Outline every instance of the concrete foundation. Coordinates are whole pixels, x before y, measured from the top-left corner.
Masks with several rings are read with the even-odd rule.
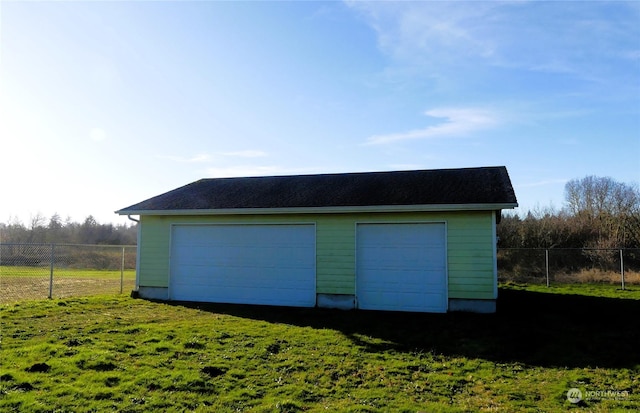
[[[332,308],[346,310],[355,309],[355,295],[335,294],[317,294],[317,306],[324,308]]]
[[[460,299],[449,299],[449,312],[496,313],[496,300]],[[317,307],[324,308],[330,308],[346,310],[350,310],[356,308],[356,300],[354,295],[344,294],[317,294]],[[169,300],[168,288],[164,287],[146,287],[140,286],[137,291],[132,291],[132,297],[156,300]]]
[[[138,297],[147,299],[156,300],[169,300],[168,292],[168,288],[164,287],[146,287],[140,286],[137,291]]]
[[[486,313],[496,313],[496,300],[485,300],[463,299],[449,299],[449,312],[463,312]]]

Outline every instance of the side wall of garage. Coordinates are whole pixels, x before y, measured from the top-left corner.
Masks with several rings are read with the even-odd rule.
[[[150,298],[166,298],[166,290],[169,286],[171,229],[172,224],[190,224],[241,223],[245,224],[288,223],[312,223],[316,225],[316,293],[320,295],[351,296],[355,295],[355,278],[356,224],[364,223],[446,222],[447,233],[448,298],[463,300],[493,300],[497,297],[495,243],[495,220],[494,211],[462,211],[456,212],[314,214],[266,215],[171,216],[141,216],[140,260],[138,277],[140,288],[149,291]]]

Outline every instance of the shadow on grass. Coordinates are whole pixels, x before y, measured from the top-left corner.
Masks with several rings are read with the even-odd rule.
[[[300,308],[198,303],[172,303],[181,306],[269,322],[336,330],[342,332],[365,351],[374,352],[390,350],[409,352],[429,352],[451,356],[463,356],[469,358],[482,358],[496,362],[517,362],[544,367],[567,367],[640,368],[640,300],[631,300],[510,290],[500,290],[497,314],[482,314],[460,313],[435,314],[367,311],[348,311],[312,308]]]

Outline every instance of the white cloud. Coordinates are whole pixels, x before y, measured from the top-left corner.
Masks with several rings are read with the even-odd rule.
[[[205,170],[206,175],[213,178],[236,177],[263,176],[294,175],[303,174],[310,174],[326,172],[318,168],[288,168],[272,165],[232,165],[234,166],[222,167],[210,167]]]
[[[95,142],[101,142],[107,139],[107,132],[100,128],[92,128],[89,134],[90,139],[94,141]]]
[[[421,164],[413,164],[407,163],[405,164],[393,164],[389,165],[390,169],[393,170],[414,170],[427,169]]]
[[[629,50],[621,51],[620,53],[620,57],[630,60],[640,60],[640,49],[637,49],[633,50]]]
[[[111,59],[102,55],[97,54],[91,57],[91,66],[90,73],[93,81],[99,86],[106,88],[116,88],[120,86],[121,80],[119,71],[115,62]]]
[[[252,158],[265,157],[269,155],[265,152],[260,150],[244,150],[240,151],[222,152],[221,151],[220,155],[232,157]]]
[[[211,158],[210,155],[209,155],[205,153],[201,153],[196,155],[191,158],[188,159],[187,162],[194,163],[208,162]]]
[[[493,19],[487,23],[489,13],[496,9],[496,4],[479,2],[466,6],[456,2],[349,2],[349,6],[360,13],[377,34],[379,47],[382,52],[396,59],[422,64],[430,64],[434,62],[449,63],[454,59],[463,57],[467,59],[472,56],[488,57],[493,55],[496,48],[495,39],[486,33],[486,28],[496,26],[501,20]]]
[[[205,172],[207,176],[214,178],[235,177],[257,176],[274,175],[278,174],[279,168],[275,166],[238,165],[223,167],[213,167],[207,168]]]
[[[211,161],[211,155],[204,153],[200,153],[190,157],[186,157],[170,155],[159,155],[158,158],[162,159],[166,159],[171,161],[183,163],[202,163]]]
[[[459,68],[477,64],[521,69],[538,72],[568,74],[588,79],[605,77],[620,66],[619,57],[637,61],[639,55],[637,45],[639,9],[634,9],[633,2],[551,2],[546,3],[513,1],[501,2],[365,2],[353,1],[346,4],[358,13],[376,33],[380,50],[397,64],[421,67],[429,76],[442,72],[443,68]]]
[[[500,121],[496,114],[489,110],[472,108],[440,108],[427,111],[424,114],[432,118],[445,119],[441,123],[421,129],[416,129],[404,132],[381,135],[375,135],[368,138],[366,143],[370,145],[385,144],[406,140],[429,139],[456,137],[461,137],[480,130],[494,127],[500,123]]]
[[[258,150],[241,150],[243,151],[217,152],[212,154],[206,153],[199,153],[189,157],[170,155],[159,155],[158,158],[165,159],[176,162],[185,163],[205,163],[214,161],[217,158],[256,158],[269,156],[266,152]]]
[[[568,183],[568,179],[548,179],[550,180],[545,180],[523,184],[515,185],[514,186],[518,188],[528,188],[544,186],[553,185],[566,184],[567,181]]]
[[[566,145],[574,146],[575,145],[579,145],[580,143],[580,141],[576,138],[563,138],[558,141],[559,144]]]

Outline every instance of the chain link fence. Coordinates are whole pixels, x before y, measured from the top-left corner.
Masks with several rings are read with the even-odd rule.
[[[499,282],[509,282],[507,281],[549,285],[554,284],[585,283],[601,283],[618,284],[623,289],[630,285],[640,285],[640,249],[599,249],[593,248],[571,249],[563,248],[559,249],[551,248],[499,248],[497,254]]]
[[[59,244],[0,244],[0,304],[32,299],[58,298],[104,294],[121,294],[135,289],[136,246],[81,245]],[[535,284],[600,283],[617,284],[624,289],[631,285],[640,285],[640,249],[585,249],[499,248],[497,254],[499,282],[519,282]]]
[[[135,286],[136,246],[82,245],[58,244],[0,244],[0,304],[32,299],[58,298],[104,294],[119,294],[133,290]]]

